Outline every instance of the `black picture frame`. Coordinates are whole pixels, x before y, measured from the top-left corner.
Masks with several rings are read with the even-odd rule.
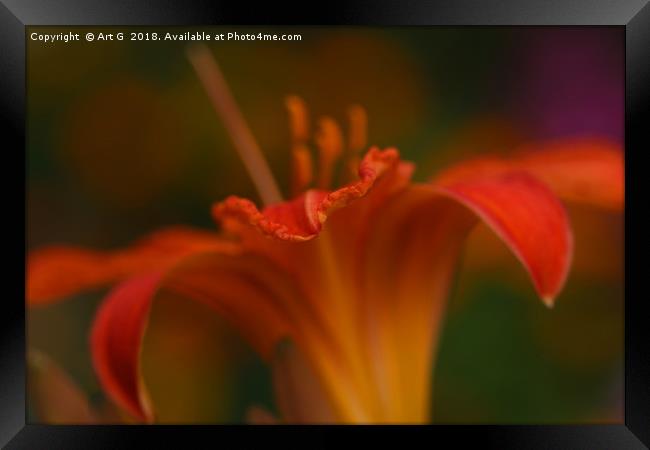
[[[240,447],[247,448],[252,439],[286,439],[286,435],[307,440],[308,445],[335,445],[348,436],[373,433],[396,444],[450,442],[462,448],[467,443],[499,448],[546,448],[633,449],[650,447],[650,362],[647,300],[643,294],[644,264],[635,264],[646,247],[640,237],[647,224],[642,203],[643,155],[650,150],[647,113],[650,97],[650,9],[647,0],[505,0],[496,1],[466,0],[449,2],[376,0],[332,1],[321,4],[285,5],[266,3],[252,6],[245,2],[148,0],[103,2],[96,0],[0,0],[0,106],[4,160],[2,180],[4,193],[5,263],[15,273],[6,274],[5,283],[8,287],[0,316],[0,444],[12,449],[33,448],[128,448],[138,446],[187,447],[214,446],[229,442],[236,435]],[[245,426],[55,426],[27,424],[25,401],[25,311],[24,307],[25,245],[25,59],[26,25],[160,25],[295,24],[340,25],[453,25],[609,25],[625,27],[626,55],[625,143],[626,149],[625,272],[625,422],[620,425],[550,426],[448,426],[440,425],[417,427],[258,427],[254,430]]]

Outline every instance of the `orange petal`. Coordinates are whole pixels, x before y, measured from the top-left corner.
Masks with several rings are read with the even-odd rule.
[[[319,326],[310,321],[314,317],[301,300],[302,295],[297,289],[289,275],[263,257],[252,255],[243,255],[233,256],[214,254],[204,254],[188,260],[170,272],[165,280],[165,286],[177,293],[203,303],[212,308],[233,324],[238,330],[264,358],[270,359],[276,343],[282,338],[295,335],[297,326],[313,326],[317,332]]]
[[[276,354],[272,361],[273,380],[276,399],[284,421],[291,423],[333,423],[336,419],[334,409],[323,386],[314,373],[309,363],[292,342],[285,340],[278,344]]]
[[[549,304],[562,286],[567,274],[571,257],[571,236],[567,217],[558,199],[546,186],[526,173],[476,177],[439,186],[415,185],[397,195],[372,217],[372,223],[361,252],[360,269],[363,326],[366,331],[367,347],[372,353],[372,383],[377,387],[382,404],[383,422],[425,422],[429,417],[430,379],[441,321],[458,259],[465,239],[479,219],[485,221],[524,263],[541,297]]]
[[[599,207],[618,211],[622,210],[624,202],[624,159],[621,147],[613,142],[593,139],[576,139],[553,142],[522,154],[520,161],[521,167],[546,183],[561,197],[569,201],[588,204]]]
[[[29,252],[27,268],[27,304],[32,305],[46,304],[75,294],[82,291],[105,286],[134,275],[152,270],[163,270],[170,267],[183,258],[196,252],[214,250],[236,252],[236,246],[221,239],[214,233],[182,227],[163,229],[144,238],[128,249],[112,251],[101,251],[62,246],[51,246]]]
[[[312,239],[317,236],[330,214],[339,209],[347,206],[364,196],[371,189],[378,179],[390,171],[399,170],[399,153],[393,149],[381,151],[374,147],[366,154],[359,167],[359,180],[332,192],[317,190],[310,190],[294,200],[269,206],[260,212],[251,201],[235,197],[231,197],[213,207],[213,214],[218,221],[224,222],[224,226],[228,227],[228,222],[233,221],[253,226],[264,234],[283,240],[292,241],[304,241]]]
[[[372,374],[368,383],[376,387],[381,406],[379,421],[391,423],[422,423],[429,420],[431,375],[443,313],[462,244],[471,227],[476,221],[473,215],[450,199],[440,195],[427,186],[414,186],[396,196],[374,215],[358,256],[360,291],[360,324],[369,354]]]
[[[592,138],[572,138],[548,142],[544,144],[530,145],[523,148],[514,158],[506,159],[492,157],[469,160],[446,170],[436,177],[435,183],[447,183],[472,177],[516,171],[526,171],[544,182],[559,196],[568,201],[587,204],[613,210],[621,210],[624,202],[624,167],[623,152],[619,145],[609,141]]]

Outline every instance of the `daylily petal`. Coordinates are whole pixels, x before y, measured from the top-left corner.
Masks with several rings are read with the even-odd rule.
[[[545,185],[526,173],[506,173],[499,175],[454,182],[437,186],[437,191],[449,196],[465,206],[474,213],[506,243],[528,271],[539,295],[548,306],[552,306],[555,297],[563,286],[569,270],[573,248],[573,239],[568,218],[565,209],[556,197]]]
[[[262,254],[252,252],[236,256],[208,255],[194,258],[169,274],[165,281],[165,286],[192,299],[204,302],[232,323],[252,345],[264,359],[273,363],[278,343],[288,338],[295,343],[301,356],[300,364],[309,365],[320,377],[314,384],[319,383],[329,396],[344,402],[353,386],[339,379],[337,375],[348,370],[348,354],[344,352],[344,344],[334,333],[338,325],[325,318],[314,302],[314,289],[307,290],[305,284],[298,279],[300,275],[274,262]],[[312,243],[299,244],[267,240],[282,245],[290,245],[308,250]],[[310,264],[309,254],[296,263]],[[296,365],[292,362],[288,367],[295,369]],[[320,306],[330,306],[321,302]]]
[[[183,227],[175,227],[159,231],[144,238],[129,248],[115,251],[99,251],[67,246],[50,246],[31,252],[28,257],[27,274],[27,304],[32,305],[46,304],[75,294],[85,290],[102,287],[140,273],[145,273],[152,270],[165,270],[192,253],[203,251],[218,250],[222,252],[236,252],[237,246],[220,238],[215,233]]]
[[[618,144],[606,140],[591,138],[567,138],[546,143],[526,146],[510,159],[492,157],[480,158],[463,162],[444,171],[435,178],[435,183],[447,183],[472,177],[492,175],[514,171],[526,171],[544,182],[559,196],[568,201],[587,204],[618,211],[622,209],[624,201],[624,162],[622,150]]]
[[[284,340],[278,344],[276,354],[272,362],[274,389],[278,405],[284,421],[290,423],[332,423],[336,421],[336,414],[320,380],[315,375],[309,363],[290,340]]]
[[[623,208],[624,200],[624,156],[620,145],[609,141],[590,139],[576,139],[554,142],[522,152],[520,162],[523,168],[548,184],[557,195],[568,201],[587,204],[602,208],[619,211]]]
[[[462,243],[476,220],[472,214],[452,200],[436,193],[428,185],[411,188],[397,195],[372,217],[373,223],[360,247],[358,262],[360,286],[360,328],[364,329],[363,338],[370,355],[372,374],[368,383],[376,386],[381,403],[381,415],[375,420],[392,423],[422,423],[429,419],[431,373],[445,306]]]
[[[374,377],[386,414],[383,420],[394,422],[419,422],[427,420],[432,356],[436,350],[438,333],[456,264],[466,237],[479,219],[485,222],[519,258],[527,269],[540,296],[549,306],[564,282],[571,258],[572,242],[569,224],[563,207],[553,193],[542,183],[525,173],[501,173],[491,176],[470,177],[442,185],[416,185],[395,196],[375,216],[360,259],[362,287],[361,294],[369,349],[373,350]]]
[[[295,335],[297,326],[314,326],[317,333],[318,323],[311,320],[314,316],[301,300],[302,296],[288,274],[261,256],[245,254],[236,256],[213,254],[205,254],[194,257],[180,265],[168,274],[164,282],[166,287],[193,300],[199,301],[214,309],[233,324],[239,331],[264,358],[270,359],[276,344],[282,338]]]
[[[151,403],[142,379],[140,364],[140,349],[148,319],[152,301],[162,278],[162,273],[151,273],[127,280],[111,291],[100,307],[95,317],[91,333],[91,351],[94,368],[104,389],[116,403],[138,419],[147,422],[153,421],[153,413]]]
[[[231,197],[213,207],[213,214],[218,221],[223,222],[225,229],[233,221],[250,225],[266,235],[288,241],[303,241],[310,240],[317,236],[328,217],[335,211],[349,205],[364,196],[371,189],[378,179],[391,170],[398,170],[399,154],[395,149],[380,150],[372,147],[360,163],[358,180],[334,191],[310,190],[291,201],[269,206],[260,211],[251,201],[237,197]]]

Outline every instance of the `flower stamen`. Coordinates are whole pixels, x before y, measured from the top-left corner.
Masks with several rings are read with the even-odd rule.
[[[367,114],[364,108],[359,105],[351,105],[347,111],[349,127],[348,132],[348,151],[349,155],[346,164],[347,173],[344,175],[353,180],[357,175],[358,168],[361,159],[360,154],[366,147],[367,143]]]
[[[264,204],[267,205],[282,202],[282,196],[270,169],[249,127],[239,109],[232,95],[224,77],[209,49],[203,45],[196,45],[188,48],[187,55],[214,108],[221,118]]]
[[[318,186],[322,189],[326,189],[331,186],[335,164],[343,150],[343,136],[340,128],[336,121],[329,117],[324,117],[319,120],[319,127],[315,137],[315,141],[319,151],[319,163]]]
[[[305,144],[309,138],[309,121],[307,109],[305,102],[299,97],[295,95],[289,95],[285,100],[285,104],[289,113],[289,123],[291,134],[293,144]]]
[[[358,155],[361,151],[365,149],[367,142],[367,114],[364,108],[359,105],[351,105],[347,110],[349,124],[348,147],[349,152],[353,155]]]
[[[289,115],[289,119],[292,143],[291,151],[292,163],[292,189],[294,196],[299,194],[308,188],[313,178],[313,166],[311,154],[307,144],[309,137],[309,125],[307,109],[305,103],[299,96],[287,96],[285,102]]]
[[[294,196],[296,196],[307,189],[311,183],[313,178],[313,174],[312,159],[310,151],[308,147],[304,145],[295,145],[292,150],[292,191]]]

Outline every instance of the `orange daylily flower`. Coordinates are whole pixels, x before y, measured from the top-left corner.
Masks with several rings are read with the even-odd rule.
[[[28,257],[27,302],[31,306],[49,303],[88,289],[115,284],[99,308],[91,332],[93,365],[105,390],[115,402],[140,421],[155,421],[155,413],[140,372],[139,355],[152,301],[163,288],[207,304],[228,318],[272,367],[276,397],[283,422],[418,423],[429,421],[431,378],[447,299],[464,241],[477,222],[484,222],[521,261],[542,301],[550,308],[563,287],[570,268],[574,240],[561,199],[619,210],[623,208],[623,163],[621,150],[614,144],[593,139],[555,141],[507,160],[493,158],[465,162],[441,172],[430,183],[412,183],[413,164],[401,160],[397,150],[372,147],[361,157],[360,152],[365,146],[365,112],[359,106],[350,110],[350,131],[347,142],[334,119],[321,119],[314,141],[320,153],[317,162],[312,161],[307,111],[301,99],[292,96],[287,100],[293,139],[293,199],[284,202],[212,59],[200,48],[190,57],[268,206],[259,209],[252,201],[232,196],[214,205],[212,212],[221,229],[220,233],[178,227],[160,231],[124,251],[97,251],[67,247],[52,247],[33,251]],[[342,176],[349,177],[354,166],[356,177],[337,189],[330,189],[340,159]],[[262,411],[253,410],[250,416],[266,422],[274,420]]]

